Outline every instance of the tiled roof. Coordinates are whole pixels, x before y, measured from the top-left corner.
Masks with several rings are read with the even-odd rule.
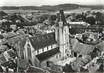
[[[1,45],[5,45],[7,42],[7,40],[3,39],[0,43]]]
[[[101,51],[104,51],[104,41],[101,42],[95,46]]]
[[[13,32],[8,32],[10,33],[5,33],[4,32],[3,37],[7,39],[17,36],[17,34]]]
[[[46,70],[43,69],[38,67],[29,67],[26,71],[26,73],[46,73]]]
[[[14,49],[18,51],[20,50],[21,52],[17,54],[21,54],[22,57],[22,53],[24,49],[24,46],[26,42],[26,36],[22,35],[20,35],[15,37],[14,37],[7,40],[8,41],[8,45],[14,47],[12,48],[16,48]]]
[[[0,39],[3,39],[4,38],[3,35],[0,34]]]
[[[12,68],[16,67],[16,64],[10,59],[14,59],[12,58],[16,57],[16,55],[12,49],[10,49],[4,52],[5,53],[0,54],[0,64],[5,67],[6,67],[9,66],[7,67],[14,69]]]
[[[23,22],[27,21],[20,15],[12,14],[8,16],[7,19],[14,21],[19,20],[21,20]]]
[[[77,39],[73,39],[71,40],[72,48],[73,51],[78,53],[82,55],[86,55],[93,51],[95,46],[86,44],[80,43]]]
[[[26,41],[26,36],[24,35],[17,35],[17,36],[7,39],[9,45],[10,43],[12,45],[18,43],[19,41],[23,42],[21,41]]]
[[[7,15],[8,14],[3,11],[0,11],[0,17]]]
[[[8,46],[5,45],[1,45],[0,48],[0,53],[5,51],[5,50],[9,49]]]
[[[43,48],[50,45],[57,43],[55,39],[55,33],[48,33],[50,34],[39,35],[34,37],[30,37],[29,39],[31,43],[34,48],[34,49],[38,50],[37,49]]]
[[[38,55],[35,56],[39,59],[39,61],[43,61],[47,59],[60,52],[59,49],[60,48],[56,48],[51,50]]]
[[[0,64],[7,62],[6,61],[6,60],[3,54],[0,54]]]
[[[8,65],[8,68],[12,68],[10,69],[16,68],[16,63],[13,62],[13,60],[11,60],[6,62],[0,65],[3,65],[1,66],[7,67]]]

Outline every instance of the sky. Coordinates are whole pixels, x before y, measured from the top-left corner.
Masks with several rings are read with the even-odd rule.
[[[69,3],[74,4],[72,3],[76,4],[89,5],[104,5],[104,0],[0,0],[0,6],[35,6],[48,5],[55,5],[62,4],[66,3],[67,4]]]

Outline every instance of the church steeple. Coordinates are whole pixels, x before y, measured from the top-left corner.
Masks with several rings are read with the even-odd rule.
[[[66,22],[65,16],[63,10],[60,10],[60,21],[62,21],[65,26]]]
[[[60,10],[58,14],[57,15],[56,27],[55,36],[56,34],[56,39],[59,45],[60,53],[61,51],[61,56],[64,57],[66,56],[66,50],[68,52],[70,50],[69,47],[70,43],[69,45],[69,27],[67,25],[65,17],[63,10]],[[70,53],[69,52],[69,54],[70,54]]]
[[[62,27],[64,26],[67,25],[67,22],[66,22],[65,16],[63,10],[60,10],[59,13],[57,13],[56,26],[60,26]],[[60,24],[60,23],[62,23]],[[62,25],[61,25],[62,24]]]

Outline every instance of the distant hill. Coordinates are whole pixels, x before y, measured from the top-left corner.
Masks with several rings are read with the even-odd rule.
[[[80,7],[88,8],[95,9],[104,9],[104,6],[102,5],[87,5],[89,6],[85,5],[80,5]]]
[[[0,9],[5,10],[19,10],[17,9],[26,10],[42,10],[55,11],[62,9],[65,10],[69,10],[76,9],[80,7],[89,8],[96,9],[100,9],[104,8],[104,6],[99,5],[93,6],[89,5],[91,6],[84,5],[72,4],[58,4],[60,5],[48,6],[50,5],[37,6],[17,6],[19,7],[13,6],[6,6],[0,7]]]

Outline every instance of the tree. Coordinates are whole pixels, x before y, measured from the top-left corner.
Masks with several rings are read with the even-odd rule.
[[[86,18],[86,22],[92,25],[95,25],[95,21],[96,21],[94,17],[92,16]]]

